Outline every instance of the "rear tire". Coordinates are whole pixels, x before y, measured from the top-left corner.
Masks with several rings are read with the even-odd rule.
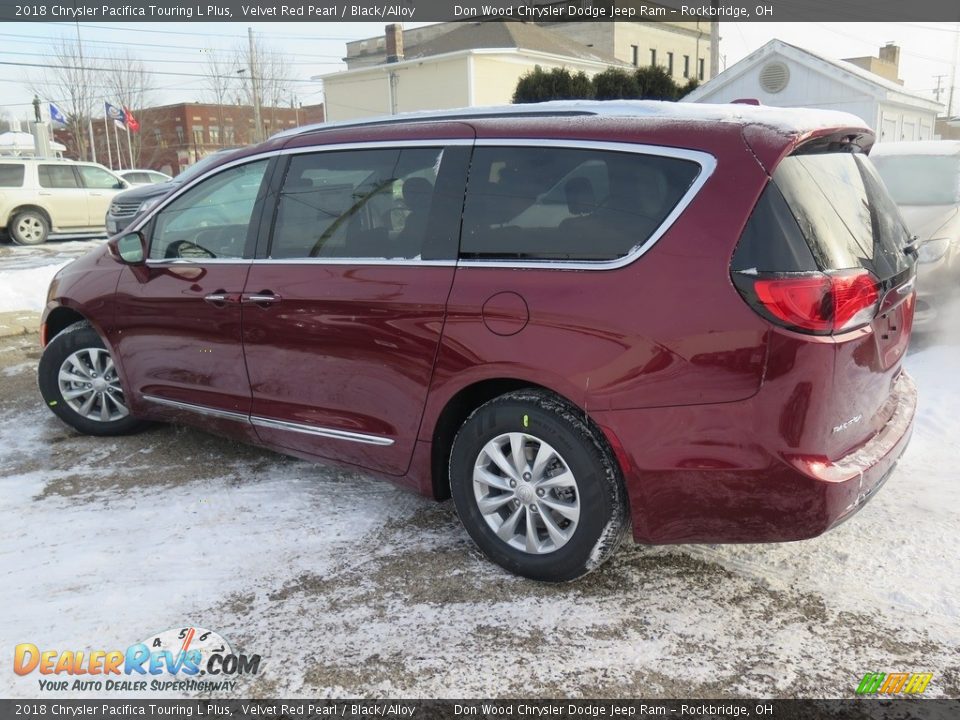
[[[630,525],[621,470],[604,436],[577,408],[551,393],[533,389],[509,393],[484,404],[468,417],[455,438],[450,458],[451,491],[459,517],[470,536],[490,559],[513,573],[536,580],[556,582],[574,580],[599,566],[615,552]]]
[[[130,415],[112,357],[97,333],[87,321],[80,321],[66,328],[48,343],[41,357],[38,373],[39,389],[47,406],[63,421],[81,433],[97,436],[108,436],[128,434],[141,429],[148,424]]]
[[[48,238],[50,227],[46,218],[42,213],[32,210],[18,212],[12,217],[8,226],[8,231],[11,238],[17,245],[37,245],[45,243]]]

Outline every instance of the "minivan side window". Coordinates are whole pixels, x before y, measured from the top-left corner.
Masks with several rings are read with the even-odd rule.
[[[200,182],[173,201],[154,218],[149,255],[151,259],[186,258],[191,259],[242,258],[251,219],[264,175],[269,161],[265,159],[225,170]]]
[[[273,258],[393,258],[408,259],[421,257],[425,245],[443,149],[418,147],[322,152],[297,155],[291,158],[280,193],[269,256]]]
[[[79,188],[80,184],[75,172],[74,167],[69,165],[38,165],[38,179],[41,187],[54,189],[75,188]]]
[[[25,172],[25,166],[22,164],[0,164],[0,187],[5,187],[9,188],[16,187],[23,187]]]
[[[700,171],[700,164],[679,158],[635,153],[549,147],[479,147],[474,152],[466,196],[460,256],[469,259],[527,259],[601,261],[623,258],[653,235],[692,185]]]
[[[85,187],[89,189],[117,189],[119,186],[119,180],[107,171],[97,167],[86,165],[80,165],[76,167],[80,173],[82,179]]]

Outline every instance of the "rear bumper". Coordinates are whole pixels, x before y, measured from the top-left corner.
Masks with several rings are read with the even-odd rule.
[[[656,544],[688,542],[711,543],[793,541],[817,536],[851,516],[875,494],[892,472],[911,437],[916,406],[916,388],[911,378],[903,371],[894,386],[895,410],[887,424],[859,449],[831,463],[821,456],[795,455],[761,446],[762,433],[753,431],[751,401],[704,406],[601,412],[595,417],[613,443],[624,469],[636,542]]]

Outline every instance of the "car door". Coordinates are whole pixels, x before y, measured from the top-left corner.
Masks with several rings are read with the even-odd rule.
[[[116,176],[104,169],[93,165],[81,165],[76,166],[86,192],[88,217],[86,225],[92,228],[104,226],[106,214],[113,196],[125,187],[123,182]]]
[[[262,441],[304,454],[335,460],[398,476],[406,471],[414,448],[445,317],[446,300],[452,283],[472,129],[464,126],[462,139],[356,148],[303,151],[291,156],[277,178],[278,202],[267,246],[259,251],[244,289],[242,316],[244,346],[253,399],[250,419]]]
[[[68,163],[42,163],[38,165],[39,196],[41,206],[47,209],[52,221],[53,230],[66,230],[84,228],[88,226],[87,190],[83,186],[75,166]]]
[[[144,229],[150,247],[146,267],[124,267],[116,292],[116,319],[112,337],[136,410],[138,406],[154,413],[162,407],[176,419],[195,419],[198,414],[247,424],[251,395],[241,345],[239,302],[256,242],[256,231],[270,160],[262,159],[234,163],[188,188],[159,210]]]

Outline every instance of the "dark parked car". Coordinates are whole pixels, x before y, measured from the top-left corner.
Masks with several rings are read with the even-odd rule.
[[[173,178],[163,182],[149,181],[145,184],[138,184],[133,188],[115,196],[109,206],[104,221],[108,235],[114,235],[121,232],[141,214],[147,211],[183,184],[198,176],[237,148],[226,148],[214,152],[198,161]]]
[[[853,115],[750,107],[626,102],[554,104],[416,116],[291,131],[226,159],[181,186],[104,247],[64,268],[52,282],[43,319],[40,389],[51,410],[81,432],[104,435],[132,432],[148,421],[185,422],[304,458],[359,466],[437,500],[452,496],[467,531],[490,558],[516,573],[548,581],[576,578],[608,558],[629,528],[642,543],[791,541],[819,535],[856,511],[887,479],[910,438],[917,393],[901,364],[912,331],[915,261],[899,216],[867,157],[874,134]]]

